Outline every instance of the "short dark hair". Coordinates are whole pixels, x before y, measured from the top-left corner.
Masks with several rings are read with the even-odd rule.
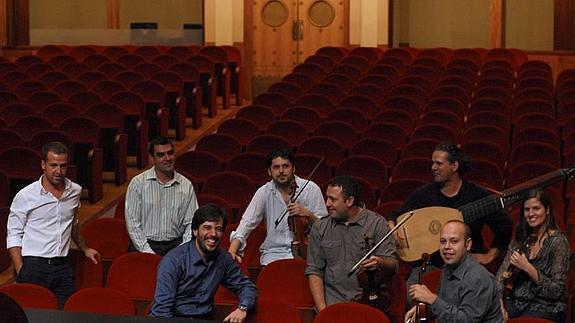
[[[354,206],[361,206],[361,187],[359,183],[354,179],[350,176],[337,176],[330,180],[329,186],[337,186],[342,188],[342,193],[344,198],[346,199],[351,196],[355,197],[354,198]]]
[[[456,219],[452,219],[452,220],[447,221],[444,225],[451,223],[458,223],[463,225],[464,226],[465,234],[465,240],[471,239],[472,235],[470,227],[468,224],[460,220]]]
[[[201,224],[205,223],[204,222],[223,220],[223,230],[225,230],[227,223],[227,219],[226,212],[224,208],[216,204],[208,203],[198,208],[195,212],[192,221],[192,230],[197,230]]]
[[[154,147],[157,145],[166,145],[168,144],[172,146],[172,149],[174,149],[174,146],[172,142],[168,137],[160,136],[155,136],[149,143],[148,148],[149,154],[153,156],[154,154]]]
[[[279,157],[285,159],[289,160],[289,162],[293,165],[291,166],[295,166],[294,155],[291,149],[289,148],[280,148],[272,150],[268,155],[267,154],[266,161],[268,170],[271,166],[273,160]]]
[[[461,176],[466,172],[471,169],[472,163],[471,157],[463,152],[457,145],[448,143],[441,143],[435,147],[434,151],[442,151],[447,153],[447,160],[451,163],[458,162],[459,166],[457,171]]]
[[[42,160],[47,161],[47,156],[49,152],[51,152],[58,155],[68,154],[68,150],[67,146],[62,143],[57,141],[52,141],[54,142],[49,142],[43,145],[41,152]]]

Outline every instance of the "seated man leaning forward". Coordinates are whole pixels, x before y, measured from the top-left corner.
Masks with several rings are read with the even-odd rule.
[[[347,275],[350,270],[369,250],[364,240],[369,240],[369,245],[373,245],[379,242],[389,231],[388,225],[383,217],[363,207],[360,201],[360,185],[349,176],[340,176],[331,180],[327,189],[327,197],[326,204],[330,215],[314,223],[310,236],[306,272],[314,303],[317,311],[321,311],[327,306],[337,303],[353,301],[362,292],[357,276],[357,272],[353,275]],[[360,268],[364,270],[381,270],[385,274],[391,274],[395,272],[396,268],[395,247],[393,239],[388,239],[375,250],[372,256],[363,261]]]
[[[456,323],[503,322],[503,318],[494,277],[483,266],[476,262],[470,253],[472,243],[470,227],[460,220],[452,220],[445,223],[441,231],[439,252],[444,262],[437,295],[430,291],[426,285],[414,284],[409,289],[409,294],[415,301],[427,304],[431,311],[431,315],[438,323],[445,322]],[[416,306],[413,306],[405,315],[405,322],[416,322]]]
[[[239,299],[238,307],[225,318],[225,322],[243,322],[249,309],[255,305],[257,296],[257,290],[255,286],[242,272],[229,253],[219,248],[219,244],[226,226],[226,213],[221,207],[214,204],[208,204],[201,207],[195,212],[192,222],[193,239],[188,242],[173,249],[163,258],[159,265],[154,301],[150,316],[167,317],[184,317],[200,319],[208,319],[212,317],[214,308],[213,303],[214,296],[220,283],[237,294]]]

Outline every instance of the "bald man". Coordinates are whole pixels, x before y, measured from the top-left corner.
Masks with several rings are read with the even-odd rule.
[[[442,269],[440,284],[437,295],[431,292],[427,286],[418,284],[412,285],[409,290],[409,294],[415,301],[426,303],[431,310],[431,315],[436,318],[436,322],[503,322],[503,318],[494,278],[485,268],[474,260],[470,253],[472,242],[470,229],[468,225],[458,220],[447,221],[441,230],[439,252],[445,264]],[[416,305],[405,314],[405,322],[411,322],[415,321]]]

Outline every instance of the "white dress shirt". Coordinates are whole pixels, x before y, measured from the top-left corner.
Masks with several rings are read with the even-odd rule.
[[[71,238],[72,226],[77,223],[76,212],[80,206],[81,186],[65,178],[65,189],[59,200],[49,192],[44,189],[41,183],[42,178],[30,184],[17,193],[11,205],[7,226],[7,248],[16,247],[22,247],[22,256],[50,257],[62,257],[68,255]]]
[[[291,250],[291,243],[293,239],[293,235],[288,226],[286,215],[276,229],[275,224],[276,219],[280,217],[285,210],[287,206],[281,194],[278,190],[275,183],[271,180],[257,190],[242,217],[237,229],[231,233],[230,240],[237,239],[240,241],[240,250],[243,251],[246,245],[246,241],[253,230],[262,220],[265,215],[265,220],[267,232],[266,238],[260,248],[261,253],[260,264],[266,265],[276,260],[293,258]],[[298,198],[296,202],[302,205],[319,218],[327,216],[327,211],[321,190],[318,185],[310,181]],[[298,188],[296,196],[305,184],[306,180],[297,177],[295,177]]]

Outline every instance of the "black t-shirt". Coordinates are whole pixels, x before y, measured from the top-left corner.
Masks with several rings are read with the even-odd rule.
[[[462,185],[457,195],[450,197],[446,196],[442,193],[440,184],[434,182],[417,188],[406,200],[400,208],[392,212],[388,215],[388,219],[396,221],[398,216],[415,209],[433,206],[439,206],[457,208],[469,203],[474,202],[490,194],[484,189],[470,182],[463,180]],[[512,222],[509,216],[503,211],[495,212],[469,223],[472,235],[472,253],[483,253],[487,251],[483,238],[482,233],[484,225],[489,226],[494,233],[494,238],[491,247],[496,247],[501,250],[507,249],[512,236]],[[437,264],[437,255],[434,255],[432,263]]]

